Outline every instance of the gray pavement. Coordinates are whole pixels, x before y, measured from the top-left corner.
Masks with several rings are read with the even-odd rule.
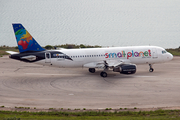
[[[88,72],[88,68],[57,68],[38,65],[31,63],[25,63],[10,59],[6,56],[1,58],[0,59],[0,106],[5,106],[14,108],[15,106],[20,107],[52,108],[72,108],[70,109],[79,108],[94,109],[107,108],[111,108],[115,109],[122,108],[135,108],[133,107],[141,108],[174,107],[180,106],[180,62],[180,57],[176,57],[171,61],[166,63],[160,64],[156,64],[153,66],[155,70],[153,73],[149,73],[148,68],[149,70],[149,65],[138,65],[136,74],[132,75],[125,75],[113,72],[109,73],[107,78],[100,77],[100,70],[93,74]]]

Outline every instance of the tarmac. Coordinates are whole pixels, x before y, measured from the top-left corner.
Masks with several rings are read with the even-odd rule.
[[[180,107],[180,63],[180,57],[174,57],[172,61],[160,64],[154,64],[153,66],[154,70],[153,74],[149,72],[149,65],[137,65],[137,70],[136,74],[130,75],[125,75],[114,72],[109,73],[107,78],[103,78],[99,75],[100,71],[95,72],[97,73],[89,73],[87,68],[58,68],[38,65],[31,63],[26,63],[14,60],[8,58],[8,56],[0,57],[0,106],[11,107],[9,108],[20,107],[34,107],[43,109],[54,108],[68,108],[73,109],[77,108],[84,109],[82,108],[91,109],[101,109],[110,108],[114,109],[125,108],[144,108],[173,107]]]

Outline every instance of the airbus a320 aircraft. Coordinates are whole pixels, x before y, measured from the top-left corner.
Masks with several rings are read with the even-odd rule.
[[[150,67],[149,71],[152,72],[155,70],[151,66],[156,63],[160,63],[172,60],[173,59],[173,55],[169,53],[164,49],[160,47],[154,46],[142,46],[120,47],[98,48],[74,49],[70,49],[50,50],[46,50],[40,46],[24,27],[20,24],[13,24],[15,35],[20,53],[15,52],[11,51],[6,51],[11,54],[10,58],[26,62],[36,63],[38,64],[51,66],[62,67],[67,67],[71,68],[76,67],[84,67],[89,68],[89,72],[94,73],[96,68],[98,68],[103,69],[99,76],[106,77],[107,77],[107,72],[110,70],[124,74],[134,74],[136,71],[136,64],[148,64]]]

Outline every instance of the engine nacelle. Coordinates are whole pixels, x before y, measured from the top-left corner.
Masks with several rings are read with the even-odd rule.
[[[121,65],[120,65],[114,68],[113,69],[114,72],[119,72],[123,74],[134,74],[136,71],[136,65],[132,64],[123,64]]]

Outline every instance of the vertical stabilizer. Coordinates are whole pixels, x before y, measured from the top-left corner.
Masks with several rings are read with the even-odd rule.
[[[40,46],[36,41],[23,26],[23,25],[18,23],[16,24],[12,24],[13,26],[14,31],[18,46],[19,50],[20,53],[29,51],[33,52],[31,51],[44,51],[45,49]]]

